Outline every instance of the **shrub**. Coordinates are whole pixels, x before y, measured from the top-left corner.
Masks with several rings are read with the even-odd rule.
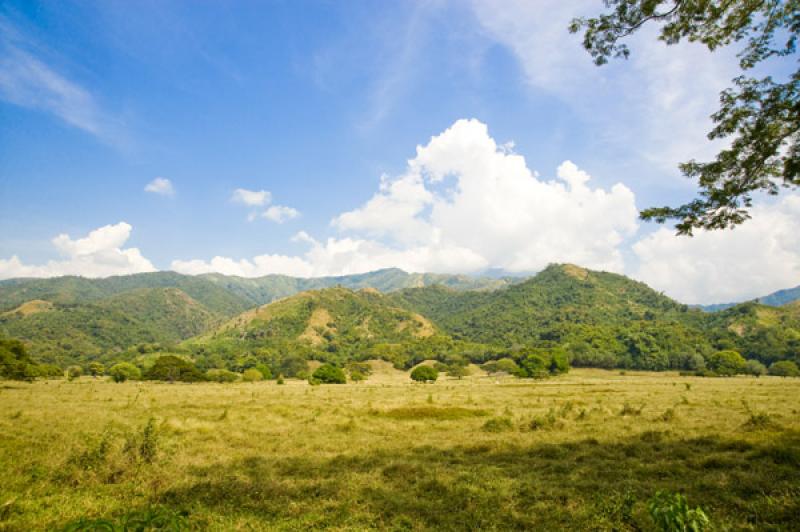
[[[67,376],[69,380],[73,380],[80,377],[83,373],[82,367],[74,365],[67,368]]]
[[[90,363],[88,367],[89,374],[95,377],[104,375],[105,371],[105,368],[103,364],[95,361]]]
[[[513,423],[511,419],[503,417],[488,419],[484,424],[482,428],[483,431],[495,433],[513,430]]]
[[[691,510],[686,499],[683,495],[659,491],[648,503],[648,510],[658,529],[665,532],[682,531],[699,532],[710,528],[710,520],[706,514],[699,506]]]
[[[746,361],[744,373],[750,375],[757,376],[765,375],[767,372],[767,368],[760,361],[751,359]]]
[[[145,372],[144,378],[148,380],[157,380],[171,382],[179,381],[186,382],[196,382],[205,380],[203,373],[191,363],[181,358],[171,355],[166,355],[158,358],[150,369]]]
[[[235,382],[239,380],[239,374],[225,369],[209,369],[206,373],[206,379],[215,382],[224,383]]]
[[[279,374],[276,380],[276,384],[278,385],[282,385],[285,384],[284,379],[282,374]]]
[[[520,369],[518,365],[513,359],[507,358],[503,358],[496,361],[487,362],[484,366],[484,369],[489,373],[505,373],[515,375],[519,372]]]
[[[421,365],[417,367],[411,372],[410,377],[413,380],[417,382],[435,382],[438,378],[438,371],[434,367]]]
[[[121,362],[114,365],[109,369],[108,373],[111,377],[113,381],[119,383],[124,382],[127,380],[139,380],[141,377],[141,372],[138,367],[128,362]]]
[[[793,361],[785,360],[783,361],[774,362],[769,369],[769,374],[774,376],[791,377],[796,377],[800,376],[800,370],[796,364]]]
[[[14,339],[4,338],[0,335],[0,378],[16,380],[31,381],[37,376],[36,368],[27,352],[25,346],[21,341]]]
[[[251,368],[244,371],[242,377],[245,382],[255,382],[263,380],[264,378],[263,374],[259,370],[255,368]]]
[[[35,367],[36,375],[40,377],[49,378],[59,378],[64,376],[64,371],[61,367],[51,364],[40,364]]]
[[[471,373],[469,367],[460,365],[454,365],[456,366],[451,366],[447,369],[447,373],[449,376],[458,378],[459,380],[466,376],[467,376]]]
[[[742,373],[745,369],[746,361],[737,351],[729,350],[724,350],[712,354],[707,362],[708,368],[717,374],[723,376],[730,376]]]
[[[266,365],[264,364],[256,364],[255,369],[259,371],[261,374],[264,380],[268,380],[272,378],[272,372],[270,368]]]
[[[313,372],[312,379],[323,384],[346,384],[346,377],[344,372],[342,369],[330,364],[324,364]]]

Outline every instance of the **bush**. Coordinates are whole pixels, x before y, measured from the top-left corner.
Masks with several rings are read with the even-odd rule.
[[[710,520],[704,511],[699,507],[690,510],[686,498],[682,495],[659,491],[648,503],[648,510],[658,529],[665,532],[680,531],[686,531],[699,532],[710,528]]]
[[[52,378],[60,378],[64,376],[64,371],[61,367],[51,364],[40,364],[35,367],[37,377]]]
[[[206,379],[214,382],[225,383],[235,382],[239,380],[239,374],[225,369],[209,369],[206,373]]]
[[[456,365],[448,367],[447,371],[447,375],[449,376],[458,378],[459,380],[466,376],[470,375],[471,371],[467,366]]]
[[[0,378],[16,380],[32,381],[37,375],[37,370],[26,350],[25,345],[19,340],[0,337]]]
[[[498,417],[487,420],[482,427],[482,431],[495,433],[513,430],[514,427],[511,419],[504,417]]]
[[[272,372],[270,368],[266,365],[264,364],[256,364],[255,369],[259,371],[261,374],[264,380],[268,380],[272,378]]]
[[[105,368],[103,364],[95,361],[90,363],[88,367],[89,374],[95,377],[101,376],[105,374]]]
[[[325,384],[346,384],[346,377],[344,372],[342,369],[330,364],[324,364],[313,372],[311,379],[316,383]]]
[[[69,380],[73,380],[80,377],[83,373],[82,367],[74,365],[68,367],[66,371],[67,371],[67,376]]]
[[[158,358],[150,369],[145,372],[144,377],[147,380],[157,380],[169,382],[181,381],[182,382],[197,382],[206,380],[202,372],[191,363],[181,358],[171,355],[166,355]]]
[[[242,377],[245,382],[253,382],[262,381],[264,378],[262,372],[255,368],[251,368],[244,371]]]
[[[792,361],[785,360],[783,361],[774,362],[769,369],[769,374],[774,376],[791,377],[796,377],[800,376],[800,370],[796,364]]]
[[[127,380],[137,380],[141,379],[141,372],[138,367],[128,362],[121,362],[114,365],[109,369],[108,373],[114,381],[119,383],[124,382]]]
[[[411,373],[409,377],[413,380],[417,382],[435,382],[438,378],[438,371],[434,367],[428,366],[417,366]]]
[[[750,375],[757,376],[765,375],[767,372],[767,368],[760,361],[751,359],[746,361],[744,373]]]
[[[746,361],[737,351],[729,350],[724,350],[712,354],[707,362],[708,368],[719,376],[731,376],[744,372],[746,365]]]

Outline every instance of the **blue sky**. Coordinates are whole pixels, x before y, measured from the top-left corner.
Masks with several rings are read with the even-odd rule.
[[[299,275],[343,274],[390,266],[419,271],[479,272],[489,268],[528,273],[558,260],[629,274],[688,303],[747,298],[800,283],[800,249],[794,238],[800,225],[800,199],[790,195],[760,204],[748,229],[683,239],[637,220],[637,207],[683,202],[695,189],[675,168],[678,161],[712,156],[716,147],[705,140],[719,92],[737,72],[734,51],[710,53],[693,44],[666,48],[646,32],[633,39],[633,58],[597,69],[565,26],[571,17],[598,12],[601,1],[543,2],[296,2],[3,2],[0,16],[0,277],[72,275],[101,276],[167,268],[194,274],[209,271],[251,276],[277,272]]]

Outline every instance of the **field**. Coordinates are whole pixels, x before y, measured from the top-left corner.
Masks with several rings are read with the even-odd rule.
[[[539,382],[478,376],[426,385],[408,383],[407,375],[378,363],[374,377],[361,384],[311,386],[301,381],[219,384],[114,383],[85,377],[75,381],[0,382],[0,530],[59,529],[83,519],[104,519],[118,523],[140,516],[179,514],[191,529],[238,530],[269,529],[541,529],[653,529],[646,502],[659,490],[684,493],[692,507],[701,505],[717,529],[796,529],[800,520],[800,380],[773,377],[699,378],[669,374],[575,370],[564,376]]]

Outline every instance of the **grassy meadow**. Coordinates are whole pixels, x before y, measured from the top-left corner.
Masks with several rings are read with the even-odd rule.
[[[96,518],[118,523],[149,513],[176,513],[190,529],[232,530],[383,529],[411,530],[516,529],[653,529],[646,502],[659,490],[684,493],[692,507],[702,506],[716,529],[791,530],[800,527],[800,380],[774,377],[699,378],[667,373],[644,373],[578,369],[555,379],[532,381],[476,375],[429,384],[411,384],[406,374],[377,361],[370,380],[357,384],[310,386],[302,381],[213,384],[116,383],[85,377],[74,381],[0,382],[0,530],[57,530]]]

